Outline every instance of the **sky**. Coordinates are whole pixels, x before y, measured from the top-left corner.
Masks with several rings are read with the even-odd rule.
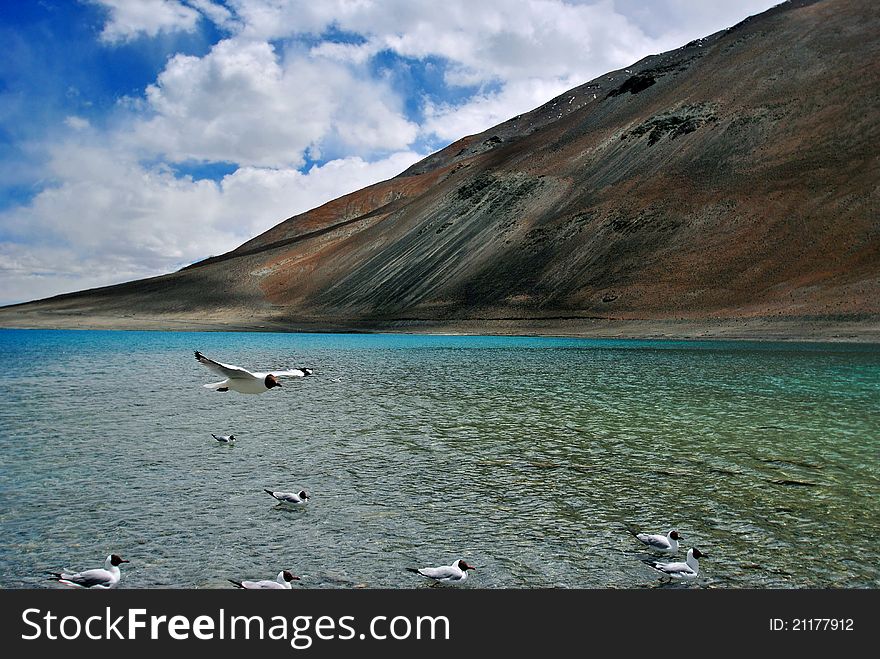
[[[603,74],[725,28],[778,4],[778,0],[165,0],[0,0],[0,39],[6,51],[0,61],[0,305],[167,273],[209,256],[224,253],[291,216],[396,174],[429,154],[468,134],[476,134]]]

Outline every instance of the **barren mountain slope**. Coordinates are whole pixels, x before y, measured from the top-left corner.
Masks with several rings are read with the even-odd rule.
[[[862,327],[876,335],[880,313],[880,223],[877,212],[880,177],[880,9],[870,0],[790,1],[722,32],[605,75],[479,135],[462,139],[397,176],[289,219],[233,251],[166,276],[0,309],[0,325],[49,325],[126,326],[174,326],[174,322],[281,328],[406,328],[585,333],[607,329],[637,334],[659,322],[696,336],[714,325],[795,328],[818,322],[828,329]]]

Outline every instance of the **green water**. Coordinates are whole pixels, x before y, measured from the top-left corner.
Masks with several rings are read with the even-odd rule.
[[[228,578],[271,578],[285,567],[304,577],[298,587],[426,587],[403,568],[465,560],[478,568],[464,588],[553,587],[627,588],[657,586],[657,576],[641,560],[649,557],[622,527],[627,522],[649,531],[679,530],[685,549],[695,545],[707,554],[694,587],[749,588],[878,587],[880,511],[880,346],[320,334],[0,331],[0,585],[13,588],[49,586],[44,571],[99,566],[110,551],[128,558],[120,587],[226,587]],[[224,362],[255,368],[311,366],[316,373],[259,396],[214,393],[200,386],[216,378],[192,358],[194,348]],[[307,490],[314,496],[305,510],[280,510],[262,489]],[[237,435],[236,446],[217,445],[211,432]]]

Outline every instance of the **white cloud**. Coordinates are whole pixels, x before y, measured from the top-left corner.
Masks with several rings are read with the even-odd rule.
[[[210,0],[187,0],[187,4],[195,8],[203,14],[209,20],[221,28],[232,31],[236,30],[240,27],[234,14],[228,8],[217,2]]]
[[[538,78],[526,80],[519,80],[504,86],[498,93],[476,95],[460,106],[426,103],[426,117],[422,127],[425,134],[433,134],[445,141],[451,142],[464,136],[481,132],[490,127],[506,121],[514,116],[531,110],[576,85],[572,80],[545,80]]]
[[[90,0],[95,4],[102,6],[109,11],[109,17],[100,35],[102,40],[109,43],[125,42],[142,35],[153,37],[161,32],[194,31],[201,13],[177,0]],[[220,16],[216,13],[215,20],[219,20]]]
[[[167,166],[145,167],[123,151],[80,143],[67,143],[54,149],[51,165],[52,174],[63,183],[39,193],[30,205],[0,212],[0,222],[10,240],[0,245],[1,305],[64,292],[166,273],[208,255],[225,253],[286,218],[348,193],[393,176],[424,156],[411,152],[399,152],[373,163],[355,157],[332,161],[303,173],[294,169],[242,168],[218,181],[177,178]]]
[[[446,58],[456,71],[456,80],[470,84],[480,81],[525,79],[537,77],[566,77],[585,69],[602,72],[611,65],[630,63],[624,59],[649,47],[681,45],[667,38],[665,30],[658,39],[648,35],[639,25],[617,11],[610,0],[572,3],[559,0],[448,0],[441,2],[414,2],[410,0],[385,0],[381,2],[330,0],[309,3],[292,0],[235,0],[231,4],[238,18],[240,34],[246,38],[268,41],[308,34],[320,35],[331,29],[360,36],[365,42],[356,44],[321,43],[314,51],[354,60],[386,48],[404,57],[423,58],[431,56]]]
[[[781,4],[784,0],[739,0],[732,2],[725,0],[653,0],[649,2],[642,0],[613,0],[614,8],[648,35],[674,41],[676,46],[696,38],[702,37],[734,25],[748,16],[763,12],[776,4]]]
[[[446,76],[447,82],[456,85],[480,85],[494,80],[496,88],[489,92],[481,91],[456,105],[426,102],[422,133],[450,141],[479,132],[538,106],[565,91],[610,71],[624,67],[648,55],[665,51],[733,24],[749,13],[758,12],[772,5],[768,0],[752,0],[739,9],[726,2],[690,2],[686,0],[667,0],[663,5],[670,13],[650,3],[616,2],[605,1],[588,4],[568,4],[554,0],[493,0],[479,3],[480,11],[473,16],[456,11],[456,2],[449,11],[438,13],[439,24],[418,24],[400,36],[384,36],[385,43],[399,52],[420,58],[436,51],[450,58],[451,64]],[[626,5],[627,15],[617,10],[618,5]],[[637,13],[640,20],[632,20],[633,13]]]
[[[74,130],[79,131],[84,130],[90,127],[90,124],[88,120],[81,117],[71,115],[65,118],[64,123],[70,128]]]
[[[137,122],[131,138],[136,145],[175,161],[190,160],[223,161],[245,165],[281,167],[302,165],[304,152],[312,147],[331,157],[393,151],[407,148],[417,135],[418,127],[404,118],[400,109],[402,101],[383,81],[357,77],[356,71],[337,61],[315,57],[294,48],[281,58],[269,43],[229,38],[220,42],[203,58],[180,55],[171,58],[155,83],[146,90],[147,103],[154,116]]]
[[[475,86],[481,90],[455,107],[427,99],[424,106],[425,122],[420,128],[422,138],[449,140],[480,131],[543,103],[553,96],[608,71],[625,66],[649,54],[668,50],[742,18],[728,3],[665,0],[668,16],[656,8],[621,1],[567,2],[560,0],[447,0],[443,3],[387,0],[381,3],[328,0],[318,3],[278,0],[235,0],[230,3],[238,21],[238,36],[233,42],[278,40],[306,34],[321,35],[331,29],[360,37],[353,43],[321,41],[297,62],[298,75],[283,63],[277,91],[287,82],[303,92],[317,112],[329,111],[321,102],[311,103],[310,71],[340,100],[339,107],[352,107],[344,70],[363,81],[363,63],[384,50],[411,59],[440,58],[446,63],[445,81],[451,86]],[[291,153],[323,148],[315,136],[321,134],[343,154],[348,149],[370,148],[393,135],[412,141],[413,133],[401,124],[388,125],[386,109],[396,107],[393,100],[374,107],[376,119],[366,127],[336,118],[337,127],[332,137],[326,127],[307,123],[294,128],[284,119],[261,121],[270,142],[286,147],[289,164]],[[748,10],[770,6],[768,0],[748,0]],[[393,99],[394,95],[371,82],[378,98]],[[276,117],[272,103],[263,103],[261,117]],[[268,164],[279,159],[260,160],[248,153],[247,163]],[[302,116],[301,106],[292,103],[287,109],[296,117]],[[250,138],[246,143],[264,154],[264,147]],[[199,136],[199,131],[185,130],[186,136]],[[399,141],[389,148],[403,148]]]

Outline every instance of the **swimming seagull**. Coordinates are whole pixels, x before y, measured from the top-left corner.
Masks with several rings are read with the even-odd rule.
[[[416,573],[440,583],[463,583],[467,578],[468,574],[468,570],[476,570],[473,566],[468,565],[464,560],[460,559],[448,566],[428,567],[418,569],[414,568],[405,568],[411,572]]]
[[[117,585],[121,577],[121,573],[118,565],[130,562],[115,554],[110,554],[105,561],[104,568],[99,568],[87,570],[74,574],[50,572],[50,580],[54,580],[65,585],[80,588],[110,589]]]
[[[265,492],[269,494],[281,503],[295,505],[303,505],[311,498],[303,489],[297,493],[288,492],[272,491],[268,489],[264,489]]]
[[[231,390],[246,394],[259,394],[281,385],[277,378],[283,376],[304,377],[312,374],[312,369],[302,368],[268,372],[251,372],[237,366],[220,363],[205,357],[200,351],[195,351],[195,356],[198,361],[226,378],[224,381],[202,385],[206,388],[222,392]]]
[[[648,565],[670,579],[687,580],[693,580],[697,578],[699,569],[698,559],[705,556],[699,549],[693,548],[688,551],[685,562],[664,563],[653,561],[645,561]]]
[[[279,573],[274,581],[270,580],[250,581],[242,581],[228,580],[238,588],[245,589],[292,589],[292,580],[300,580],[300,577],[293,575],[289,570],[284,570]]]
[[[234,443],[236,438],[233,434],[227,435],[216,435],[211,433],[214,439],[221,443]]]
[[[658,534],[639,533],[629,529],[630,533],[653,551],[666,554],[673,554],[677,553],[679,546],[677,541],[682,538],[676,530],[672,530],[665,536]]]

